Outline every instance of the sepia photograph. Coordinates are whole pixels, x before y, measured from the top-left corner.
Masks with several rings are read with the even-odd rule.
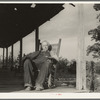
[[[96,93],[100,93],[100,3],[76,3],[74,2],[70,3],[66,2],[60,3],[37,3],[33,2],[27,3],[17,3],[0,3],[0,93],[30,93],[31,95],[37,93],[41,94],[42,93],[50,93],[48,94],[55,93],[58,97],[64,93],[83,93],[87,94]]]

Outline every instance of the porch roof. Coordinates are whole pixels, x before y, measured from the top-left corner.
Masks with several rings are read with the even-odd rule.
[[[37,4],[33,5],[36,7],[30,7],[32,6],[31,2],[30,4],[0,4],[0,47],[8,47],[16,42],[30,33],[35,29],[44,23],[49,20],[54,16],[60,12],[60,11],[64,9],[62,6],[64,4]]]

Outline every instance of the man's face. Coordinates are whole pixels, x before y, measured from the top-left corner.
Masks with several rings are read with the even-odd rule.
[[[48,46],[47,42],[43,42],[42,45],[43,51],[47,51],[48,50]]]

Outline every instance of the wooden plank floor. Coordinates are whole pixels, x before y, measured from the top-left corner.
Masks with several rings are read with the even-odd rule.
[[[47,93],[51,92],[49,93],[53,92],[52,93],[56,92],[60,93],[59,92],[70,93],[83,92],[78,90],[77,90],[74,88],[70,88],[66,86],[58,87],[57,87],[53,89],[46,89],[42,91],[38,91],[34,90],[30,91],[25,91],[23,85],[24,87],[23,82],[23,78],[22,74],[19,78],[19,75],[21,74],[15,75],[15,72],[8,70],[0,69],[0,92],[2,93],[6,93],[4,92],[9,93],[14,92],[15,93],[16,92],[21,93],[26,92],[31,93],[29,92],[36,93],[42,93],[47,92]],[[87,91],[82,91],[85,92]]]
[[[20,77],[14,74],[16,73],[13,71],[8,70],[10,69],[0,69],[0,92],[11,92],[25,89],[23,87],[23,77],[22,76]]]

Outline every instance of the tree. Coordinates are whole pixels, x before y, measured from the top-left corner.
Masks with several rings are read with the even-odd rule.
[[[98,26],[96,27],[98,28],[93,29],[88,32],[89,35],[92,35],[91,40],[95,40],[95,43],[93,45],[89,45],[87,49],[87,54],[88,56],[91,52],[94,59],[95,58],[100,59],[100,25]],[[93,8],[97,11],[99,11],[100,9],[100,4],[94,4]],[[98,19],[100,23],[100,14],[97,15],[97,21]]]

